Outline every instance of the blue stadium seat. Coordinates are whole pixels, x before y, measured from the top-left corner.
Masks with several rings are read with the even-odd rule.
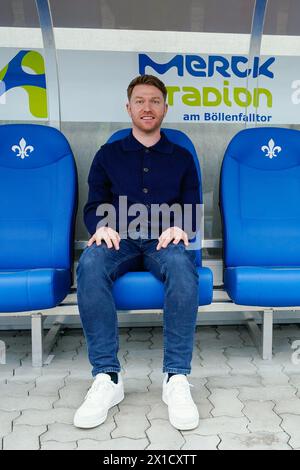
[[[164,302],[164,285],[150,273],[151,272],[129,272],[117,279],[114,284],[113,293],[117,309],[124,310],[151,309],[162,309]],[[211,269],[202,266],[201,248],[196,251],[196,259],[199,276],[199,306],[203,305],[207,305],[212,302],[213,286],[213,281]],[[162,129],[165,133],[169,140],[189,150],[192,155],[193,155],[200,183],[200,201],[202,204],[202,196],[201,175],[200,166],[194,146],[190,139],[181,131],[170,129]],[[114,133],[108,141],[108,143],[125,138],[131,131],[131,129],[123,129]]]
[[[31,124],[9,124],[0,126],[0,265],[0,312],[16,312],[46,309],[56,306],[63,300],[70,290],[73,246],[73,232],[77,201],[77,174],[73,154],[65,137],[56,129],[47,126]]]
[[[223,227],[224,253],[224,287],[231,298],[236,304],[253,306],[286,307],[300,305],[300,131],[289,129],[269,127],[243,130],[234,137],[227,148],[222,165],[220,185],[220,205]]]

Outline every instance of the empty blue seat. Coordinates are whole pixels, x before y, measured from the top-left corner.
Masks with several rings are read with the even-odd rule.
[[[117,309],[124,310],[153,309],[162,309],[164,302],[164,287],[162,282],[157,279],[149,272],[140,271],[142,272],[129,272],[117,279],[114,284],[113,293]],[[213,281],[211,269],[202,266],[201,248],[196,251],[196,259],[199,276],[199,306],[203,305],[207,305],[212,302],[213,286]],[[200,183],[200,201],[202,204],[202,192],[200,167],[196,152],[193,144],[186,134],[180,131],[171,129],[162,129],[169,140],[189,150],[193,156]],[[115,141],[125,138],[131,131],[131,129],[123,129],[114,133],[108,141],[109,143]]]
[[[221,170],[220,191],[220,204],[223,227],[224,253],[224,287],[233,301],[239,305],[279,307],[300,306],[300,132],[296,130],[268,127],[243,130],[234,137],[226,150]]]
[[[70,290],[74,224],[77,201],[77,177],[74,159],[70,146],[61,132],[48,126],[28,124],[11,124],[0,126],[0,282],[0,312],[15,312],[45,309],[56,306],[63,300]]]

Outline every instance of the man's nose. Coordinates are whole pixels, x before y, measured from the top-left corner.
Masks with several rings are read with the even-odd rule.
[[[144,111],[148,112],[151,111],[151,103],[146,101],[145,100],[144,107]]]

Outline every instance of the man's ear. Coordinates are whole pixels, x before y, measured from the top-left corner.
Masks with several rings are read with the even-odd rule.
[[[130,103],[128,103],[130,102],[126,103],[126,108],[129,115],[131,118],[131,112]]]
[[[168,105],[169,104],[165,103],[165,109],[164,116],[166,116],[168,109]]]

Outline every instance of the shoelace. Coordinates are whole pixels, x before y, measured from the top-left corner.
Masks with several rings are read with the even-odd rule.
[[[93,383],[91,387],[88,391],[85,397],[85,399],[89,399],[94,392],[99,392],[100,390],[107,391],[111,389],[112,387],[112,382],[104,380],[98,380]]]
[[[182,382],[173,385],[172,390],[171,388],[171,393],[175,391],[176,389],[176,401],[181,404],[186,404],[186,403],[191,401],[190,388],[194,387],[193,385],[187,382],[182,383]]]

